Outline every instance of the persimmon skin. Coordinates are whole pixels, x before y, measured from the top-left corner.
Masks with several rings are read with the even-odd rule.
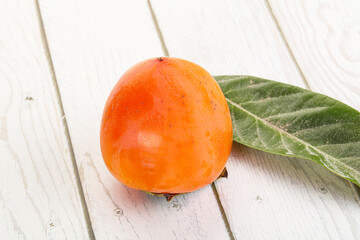
[[[108,97],[103,113],[100,134],[101,151],[106,165],[112,175],[124,184],[132,188],[155,193],[185,193],[197,190],[215,181],[224,168],[231,151],[232,143],[232,122],[226,100],[220,88],[212,76],[204,69],[198,65],[186,60],[175,58],[165,57],[145,60],[131,67],[119,80]]]

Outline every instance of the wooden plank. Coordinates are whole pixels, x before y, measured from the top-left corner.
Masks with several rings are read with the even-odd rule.
[[[343,102],[359,110],[360,108],[360,48],[359,27],[360,17],[358,13],[360,9],[360,2],[355,0],[337,1],[339,0],[325,1],[318,0],[313,2],[303,1],[270,1],[269,6],[290,48],[310,87],[314,91],[325,94]],[[360,188],[353,184],[354,190],[360,200]],[[303,16],[299,18],[293,16]]]
[[[80,198],[73,165],[65,133],[59,102],[56,96],[56,87],[53,82],[52,75],[41,35],[41,28],[36,9],[35,1],[3,1],[0,10],[0,142],[0,234],[2,239],[89,239],[83,209]]]
[[[360,210],[349,183],[339,178],[319,165],[307,160],[286,158],[264,153],[235,144],[228,165],[230,179],[217,181],[216,185],[233,234],[236,239],[356,239],[360,236],[359,219]],[[243,74],[260,76],[305,87],[298,71],[264,2],[258,1],[219,1],[211,0],[193,1],[189,0],[183,1],[152,0],[152,5],[170,55],[193,60],[206,68],[213,74]]]
[[[166,202],[165,198],[158,198],[126,187],[113,178],[105,166],[102,159],[99,146],[99,132],[100,120],[105,101],[112,87],[124,71],[129,67],[142,59],[162,55],[161,45],[156,32],[146,1],[120,1],[116,0],[96,1],[66,0],[68,1],[40,1],[40,6],[52,56],[71,136],[94,232],[97,239],[227,239],[228,235],[214,194],[210,186],[194,193],[177,197],[170,202]]]
[[[360,1],[354,0],[343,0],[285,1],[287,0],[274,1],[270,0],[270,5],[289,45],[312,90],[328,95],[346,103],[355,108],[360,110]]]

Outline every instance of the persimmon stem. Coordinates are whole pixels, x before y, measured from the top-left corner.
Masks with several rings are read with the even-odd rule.
[[[226,168],[227,167],[225,167],[222,172],[216,180],[220,179],[221,178],[228,178],[228,172]]]
[[[178,194],[163,194],[168,202],[172,200],[175,196],[180,195]]]
[[[182,194],[185,194],[183,193],[157,193],[145,191],[142,191],[150,195],[158,196],[159,197],[163,196],[165,197],[167,201],[171,201],[175,196]],[[220,179],[221,178],[228,178],[228,172],[226,168],[227,167],[225,167],[219,176],[216,180]]]
[[[171,201],[173,198],[174,197],[183,193],[155,193],[146,191],[142,191],[150,195],[158,196],[159,197],[163,196],[165,197],[167,201]]]

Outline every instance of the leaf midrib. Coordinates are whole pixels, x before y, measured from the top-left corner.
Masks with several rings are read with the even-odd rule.
[[[251,116],[257,120],[262,122],[266,125],[278,131],[282,134],[286,135],[295,140],[308,147],[311,147],[321,154],[325,157],[327,156],[331,158],[350,171],[353,172],[357,180],[360,176],[360,175],[355,169],[348,165],[344,163],[335,157],[326,153],[322,151],[316,147],[302,140],[291,134],[276,126],[262,118],[252,113],[244,108],[240,105],[232,101],[226,97],[227,102],[243,111]],[[338,174],[340,173],[335,173]]]

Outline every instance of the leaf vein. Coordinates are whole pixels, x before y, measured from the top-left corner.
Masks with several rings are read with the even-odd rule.
[[[332,146],[340,146],[352,144],[360,143],[360,141],[356,141],[354,142],[338,143],[328,144],[318,145],[315,147],[320,148]]]
[[[350,166],[342,162],[338,159],[322,151],[316,147],[306,142],[287,132],[281,129],[269,122],[252,113],[245,109],[240,105],[234,102],[227,98],[226,97],[227,102],[236,107],[240,110],[246,113],[256,119],[262,122],[269,127],[274,129],[281,133],[290,137],[302,144],[306,146],[307,150],[311,153],[312,151],[310,152],[308,147],[310,147],[316,150],[318,154],[317,155],[320,159],[321,162],[330,169],[335,170],[336,170],[339,175],[344,173],[342,171],[338,171],[338,166],[334,165],[335,162],[347,169],[348,171],[352,173],[354,178],[356,178],[356,181],[359,181],[360,177],[360,173]],[[325,159],[330,160],[330,157],[333,163],[328,162],[324,162]]]
[[[318,126],[314,127],[313,127],[302,129],[294,132],[292,133],[297,135],[301,132],[306,131],[313,130],[317,128],[321,128],[325,127],[338,125],[349,124],[354,124],[352,123],[346,123],[342,122],[338,122],[336,123],[332,123]]]
[[[292,96],[293,95],[297,95],[302,96],[300,95],[305,95],[308,93],[298,92],[296,93],[294,93],[283,95],[276,97],[269,97],[264,99],[254,100],[253,102],[253,100],[242,102],[241,101],[242,106],[244,104],[254,103],[258,103],[262,102],[269,101],[276,99],[280,99],[284,97]],[[227,95],[225,94],[224,94],[225,96]]]
[[[245,77],[239,77],[237,76],[233,78],[230,78],[222,80],[215,80],[219,83],[228,82],[232,81],[247,78]]]
[[[257,118],[255,121],[256,125],[256,128],[257,134],[262,145],[266,148],[268,148],[268,147],[263,140],[260,133],[258,122]]]
[[[290,154],[294,154],[289,148],[287,144],[286,143],[283,138],[283,134],[279,133],[280,135],[281,140],[286,149],[289,153]]]
[[[267,120],[274,117],[283,116],[296,115],[304,113],[313,112],[315,111],[328,109],[331,107],[327,106],[324,106],[326,107],[318,107],[306,108],[291,112],[282,113],[273,115],[267,116]]]

